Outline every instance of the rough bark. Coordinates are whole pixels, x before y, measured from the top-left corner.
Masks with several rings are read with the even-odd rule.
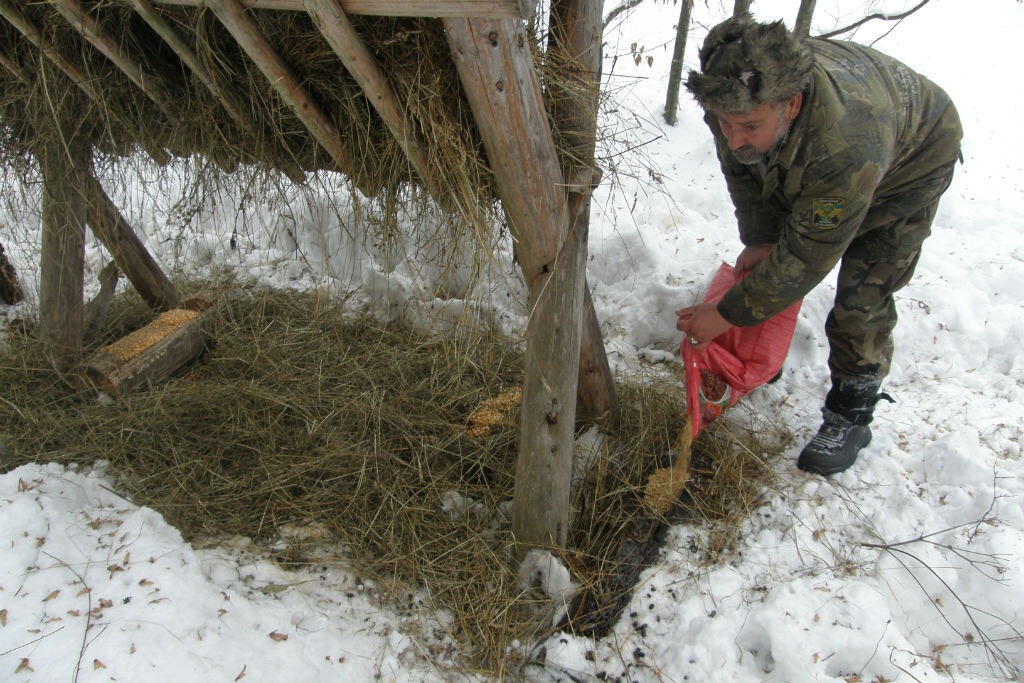
[[[692,0],[680,0],[680,14],[676,30],[676,35],[667,91],[664,118],[669,125],[676,125],[680,87],[682,80],[684,58],[692,7]]]
[[[43,177],[39,303],[40,335],[55,366],[60,369],[68,368],[80,359],[82,345],[84,308],[83,303],[84,248],[87,205],[84,187],[91,168],[89,150],[72,143],[66,146],[56,144],[44,150],[38,157]]]

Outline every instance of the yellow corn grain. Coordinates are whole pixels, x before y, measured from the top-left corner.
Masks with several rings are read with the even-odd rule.
[[[172,309],[162,313],[154,320],[147,325],[100,349],[101,352],[110,354],[123,361],[131,360],[161,340],[177,328],[198,316],[200,312],[183,309]]]

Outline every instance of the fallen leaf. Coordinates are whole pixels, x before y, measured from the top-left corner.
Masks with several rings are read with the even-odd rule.
[[[15,670],[15,673],[19,673],[26,670],[30,672],[34,672],[34,670],[29,664],[29,658],[21,658],[19,664]]]
[[[42,601],[44,602],[49,601],[55,598],[60,594],[60,590],[58,589],[53,591],[45,597]]]
[[[134,643],[131,643],[130,650],[130,654],[135,654],[136,650]]]
[[[76,617],[80,616],[80,611],[78,610],[68,610],[67,613],[68,615]]]
[[[140,586],[148,586],[153,584],[153,582],[149,580],[144,578],[145,579],[140,580],[139,583]]]
[[[99,602],[100,608],[108,608],[113,606],[113,602],[110,600],[101,598]]]
[[[288,635],[279,633],[275,629],[275,631],[268,634],[271,639],[277,642],[281,642],[288,639]]]
[[[7,617],[8,613],[7,609],[0,609],[0,626],[7,626]]]
[[[243,667],[240,672],[236,677],[234,680],[237,681],[245,677],[246,673],[246,665],[243,665]]]
[[[100,660],[94,658],[93,665],[94,670],[103,669],[107,668],[106,667]]]
[[[88,588],[82,588],[76,595],[76,597],[79,597],[90,592]]]

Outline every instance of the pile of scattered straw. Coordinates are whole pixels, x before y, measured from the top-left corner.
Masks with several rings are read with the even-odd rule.
[[[518,432],[514,417],[496,420],[484,434],[466,433],[475,409],[522,384],[523,357],[507,340],[486,337],[426,339],[401,328],[347,312],[340,301],[317,294],[235,290],[214,332],[212,347],[187,372],[115,402],[98,402],[49,368],[32,336],[13,334],[0,352],[0,383],[6,390],[0,405],[0,440],[7,445],[4,468],[35,460],[87,464],[106,459],[133,501],[156,508],[189,539],[243,535],[268,545],[279,541],[282,528],[317,528],[362,575],[375,579],[398,600],[414,588],[427,588],[434,604],[454,615],[447,627],[460,650],[460,667],[514,677],[522,663],[505,655],[511,641],[532,642],[551,630],[548,601],[524,590],[507,553],[511,539],[506,513],[512,495]],[[641,567],[655,558],[665,521],[642,504],[646,478],[675,443],[682,426],[680,392],[671,381],[650,379],[622,384],[623,424],[606,441],[574,495],[575,514],[569,549],[558,553],[584,591],[571,607],[569,628],[598,633],[614,621]],[[712,428],[695,443],[690,484],[670,518],[714,527],[706,558],[726,550],[747,507],[755,500],[765,472],[759,460]],[[135,297],[120,297],[114,304],[104,333],[89,343],[96,349],[144,325],[152,316]],[[276,556],[283,562],[312,561],[300,540]],[[461,507],[444,504],[454,498],[466,502]]]

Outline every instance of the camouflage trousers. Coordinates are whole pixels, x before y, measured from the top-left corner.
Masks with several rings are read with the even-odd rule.
[[[826,333],[830,344],[829,367],[833,379],[859,381],[881,380],[888,374],[894,348],[892,334],[897,322],[897,313],[893,295],[910,281],[920,256],[922,244],[929,235],[940,197],[952,181],[954,164],[950,164],[908,190],[871,208],[863,221],[865,229],[851,243],[841,260],[834,306],[826,322]]]

